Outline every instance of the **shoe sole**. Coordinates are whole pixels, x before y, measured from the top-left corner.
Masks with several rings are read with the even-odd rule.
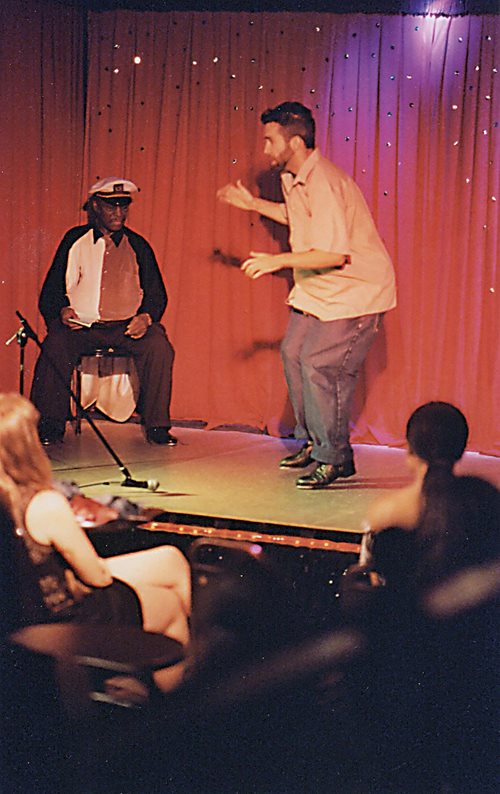
[[[300,490],[326,490],[333,487],[337,480],[332,482],[325,485],[321,485],[315,484],[317,485],[307,484],[296,484],[296,488]]]
[[[324,490],[329,488],[333,486],[339,480],[350,478],[356,474],[356,472],[351,473],[353,474],[339,475],[334,479],[330,482],[325,484],[315,483],[296,483],[296,488],[304,490]]]

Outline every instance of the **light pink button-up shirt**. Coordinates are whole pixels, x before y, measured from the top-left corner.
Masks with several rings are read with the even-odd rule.
[[[388,311],[396,305],[395,275],[391,260],[377,230],[364,196],[352,178],[320,154],[319,149],[315,149],[303,164],[296,175],[285,172],[281,177],[287,217],[290,231],[289,239],[292,252],[305,252],[315,249],[350,256],[350,263],[341,268],[314,270],[293,269],[295,284],[288,297],[289,305],[327,321]]]

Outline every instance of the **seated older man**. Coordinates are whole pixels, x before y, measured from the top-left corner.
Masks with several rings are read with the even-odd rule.
[[[170,432],[170,408],[171,382],[174,351],[160,320],[167,306],[167,294],[154,252],[146,240],[125,225],[132,196],[139,189],[128,179],[106,177],[92,186],[85,207],[88,213],[88,224],[70,229],[61,241],[42,288],[39,303],[39,309],[46,323],[48,332],[35,368],[31,397],[40,414],[39,433],[42,443],[50,444],[62,441],[69,410],[69,386],[73,370],[80,355],[90,353],[97,348],[111,347],[126,351],[134,360],[140,384],[139,406],[147,439],[150,443],[173,445],[177,442]]]

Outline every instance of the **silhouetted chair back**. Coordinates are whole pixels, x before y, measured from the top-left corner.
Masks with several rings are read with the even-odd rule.
[[[4,506],[0,502],[0,532],[2,553],[0,555],[0,596],[2,607],[0,611],[0,636],[2,640],[8,633],[21,624],[21,602],[18,596],[19,592],[19,574],[16,556],[16,538],[14,534],[14,524],[10,515]]]
[[[277,636],[275,649],[268,647],[263,656],[258,656],[237,666],[222,666],[216,679],[211,677],[207,687],[199,679],[194,689],[189,683],[158,704],[156,717],[146,716],[143,733],[147,726],[148,742],[157,749],[153,757],[137,751],[138,780],[147,779],[151,791],[161,790],[162,777],[167,769],[172,790],[184,794],[205,794],[209,792],[249,792],[301,794],[306,791],[347,791],[342,748],[345,735],[356,742],[345,714],[332,715],[331,707],[325,700],[325,689],[333,676],[336,688],[345,671],[356,665],[367,649],[361,632],[346,630],[315,637],[281,648]],[[255,618],[265,623],[267,616],[260,611]],[[271,614],[274,605],[270,601],[267,606]],[[193,758],[203,759],[202,763],[193,763]]]
[[[215,539],[201,538],[191,542],[187,552],[192,574],[193,600],[193,613],[196,613],[198,605],[202,605],[206,599],[218,585],[223,578],[238,571],[245,571],[248,575],[250,570],[257,568],[265,557],[265,553],[261,545],[257,544],[214,538]]]
[[[500,600],[500,559],[495,559],[460,570],[428,591],[423,598],[423,608],[434,629],[435,640],[434,651],[435,669],[440,671],[434,699],[437,725],[435,758],[439,760],[436,765],[443,791],[467,791],[496,792],[498,788],[498,692],[500,661],[498,637],[498,624]]]

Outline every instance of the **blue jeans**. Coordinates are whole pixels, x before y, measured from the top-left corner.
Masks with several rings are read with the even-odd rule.
[[[300,440],[309,440],[313,442],[312,457],[319,462],[338,465],[353,461],[353,452],[349,438],[349,421],[358,374],[380,325],[381,314],[374,314],[325,322],[311,316],[292,310],[287,331],[281,346],[281,351],[289,393],[296,420],[295,437]]]

